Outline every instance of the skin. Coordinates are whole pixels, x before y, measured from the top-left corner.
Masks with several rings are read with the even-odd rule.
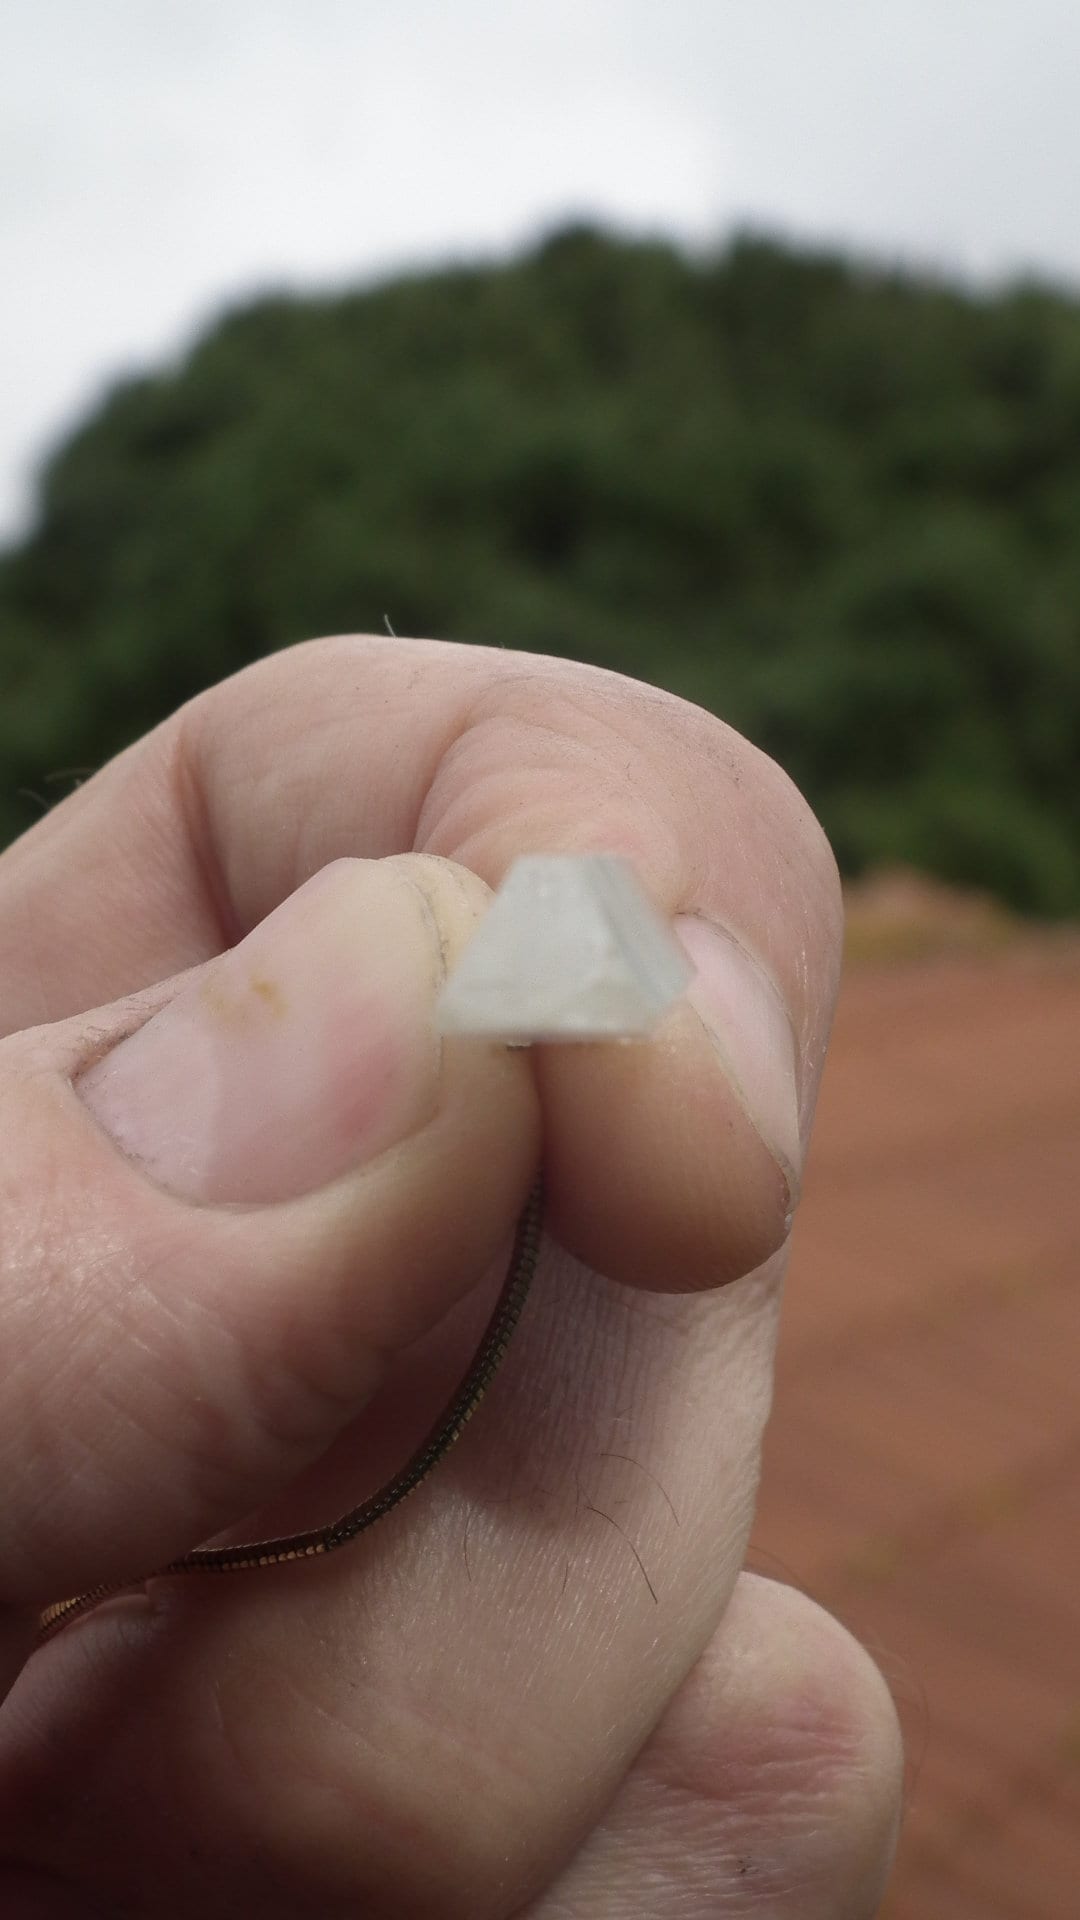
[[[798,1168],[766,1149],[693,1006],[682,1005],[648,1049],[443,1045],[434,1099],[406,1136],[315,1187],[173,1191],[115,1144],[79,1097],[121,1041],[194,983],[224,1003],[216,960],[321,871],[327,909],[366,888],[391,926],[420,911],[436,929],[439,964],[452,963],[513,856],[523,851],[623,851],[667,914],[702,916],[747,952],[790,1016],[804,1153],[838,980],[840,913],[834,864],[818,826],[782,772],[712,716],[620,677],[543,658],[421,642],[340,639],[289,650],[210,691],[98,775],[0,859],[0,1301],[13,1365],[0,1397],[6,1519],[0,1538],[0,1911],[21,1920],[93,1915],[425,1916],[451,1920],[864,1916],[876,1912],[895,1836],[902,1769],[895,1714],[877,1670],[846,1633],[798,1592],[743,1573]],[[356,1546],[325,1562],[250,1575],[165,1582],[94,1612],[28,1658],[43,1603],[174,1557],[225,1528],[277,1533],[341,1510],[401,1462],[420,1407],[436,1408],[468,1355],[541,1151],[548,1179],[551,1241],[504,1371],[464,1438],[423,1490]]]

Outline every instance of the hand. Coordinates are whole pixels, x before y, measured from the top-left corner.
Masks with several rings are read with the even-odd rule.
[[[0,858],[0,1282],[4,1525],[0,1540],[0,1912],[17,1920],[89,1916],[438,1916],[438,1920],[601,1920],[754,1914],[837,1920],[874,1913],[896,1825],[900,1743],[877,1670],[843,1630],[796,1592],[741,1573],[769,1392],[784,1254],[837,982],[840,916],[834,866],[819,829],[781,771],[709,715],[621,677],[538,657],[417,642],[337,640],[286,651],[212,690],[118,759]],[[434,994],[514,854],[526,851],[621,851],[689,946],[698,978],[653,1043],[521,1050],[432,1036]],[[353,1504],[399,1464],[467,1360],[542,1150],[552,1239],[505,1367],[467,1435],[420,1492],[359,1542],[327,1560],[254,1573],[166,1580],[85,1616],[30,1658],[37,1611],[47,1602],[160,1565],[226,1528],[239,1538],[306,1527]]]

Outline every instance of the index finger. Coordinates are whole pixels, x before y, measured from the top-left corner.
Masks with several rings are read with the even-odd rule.
[[[708,1025],[683,1008],[652,1048],[541,1049],[547,1163],[555,1226],[587,1263],[655,1284],[702,1285],[759,1264],[786,1232],[835,995],[839,957],[839,901],[833,857],[810,811],[780,769],[709,713],[617,675],[555,659],[436,642],[346,638],[318,641],[272,656],[201,696],[103,771],[0,858],[0,1031],[67,1016],[165,978],[230,946],[322,866],[341,856],[379,857],[415,848],[456,859],[494,886],[518,852],[609,851],[629,856],[652,897],[677,923],[701,972],[695,999]]]

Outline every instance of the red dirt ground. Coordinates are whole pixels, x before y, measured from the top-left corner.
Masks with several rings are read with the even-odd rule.
[[[864,953],[953,947],[914,958],[855,962],[845,981],[796,1236],[752,1566],[798,1583],[843,1620],[874,1653],[891,1682],[904,1725],[908,1752],[907,1819],[884,1915],[890,1920],[1076,1920],[1080,1913],[1080,1394],[1080,942],[1074,937],[998,941],[963,918],[943,940],[881,937],[881,915],[855,916],[854,945]]]

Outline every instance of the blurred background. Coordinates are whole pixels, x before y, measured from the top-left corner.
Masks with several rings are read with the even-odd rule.
[[[1080,1415],[1074,1410],[1080,1232],[1080,394],[1080,14],[1069,0],[725,0],[369,0],[197,0],[153,10],[138,0],[5,0],[0,27],[0,845],[183,699],[264,652],[322,632],[383,629],[567,654],[654,681],[720,713],[786,765],[825,822],[850,888],[849,963],[800,1221],[753,1564],[807,1587],[868,1641],[895,1688],[909,1743],[908,1821],[886,1913],[894,1920],[1072,1920],[1080,1910]]]

